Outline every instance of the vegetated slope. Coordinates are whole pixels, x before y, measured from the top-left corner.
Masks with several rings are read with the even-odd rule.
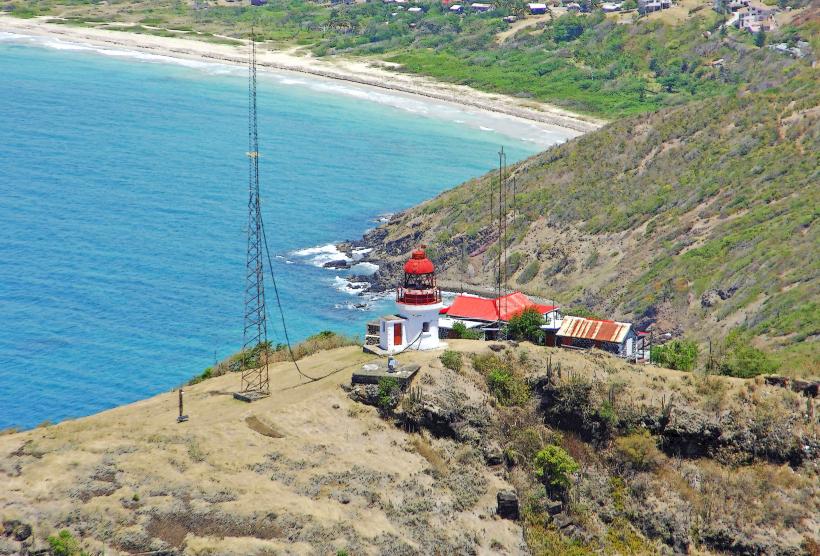
[[[800,65],[793,66],[777,86],[761,85],[737,95],[723,96],[620,121],[512,166],[507,192],[507,268],[510,287],[559,301],[563,306],[584,306],[598,315],[636,320],[643,327],[656,321],[656,329],[682,331],[703,342],[709,334],[719,336],[739,325],[745,326],[764,344],[804,354],[804,363],[816,374],[818,335],[820,331],[820,270],[818,220],[820,213],[820,94],[817,71]],[[499,247],[497,225],[490,222],[491,187],[497,208],[497,172],[491,172],[398,215],[364,239],[376,249],[372,257],[386,261],[376,280],[389,285],[397,264],[417,244],[426,242],[443,278],[453,287],[462,282],[486,286],[495,283]],[[512,204],[512,181],[516,190],[514,215]]]
[[[482,341],[454,340],[448,352],[404,352],[398,361],[421,365],[410,396],[388,380],[376,385],[350,387],[350,372],[375,359],[352,346],[316,353],[301,360],[303,371],[314,376],[339,371],[314,382],[304,383],[289,362],[271,365],[271,396],[248,405],[230,396],[239,385],[238,373],[205,379],[185,388],[186,423],[176,423],[177,392],[171,392],[93,416],[0,436],[0,554],[62,554],[204,554],[532,554],[548,556],[607,554],[800,554],[818,547],[817,422],[804,414],[808,401],[801,394],[763,383],[636,366],[602,352],[576,352],[522,343],[495,353]],[[512,489],[518,494],[520,519],[499,519],[496,494]],[[544,486],[560,478],[560,488]],[[568,464],[552,470],[550,461]]]

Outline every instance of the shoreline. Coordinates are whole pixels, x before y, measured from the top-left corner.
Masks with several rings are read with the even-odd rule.
[[[260,49],[257,53],[257,65],[261,71],[301,74],[414,97],[421,101],[430,100],[455,106],[468,112],[478,112],[535,126],[548,133],[566,135],[568,139],[602,127],[607,122],[567,111],[548,104],[503,95],[487,93],[465,86],[441,82],[426,77],[387,70],[383,62],[380,68],[377,61],[344,59],[340,58],[331,61],[296,55],[291,51],[277,51]],[[0,14],[0,31],[37,37],[49,37],[84,43],[92,46],[125,49],[164,57],[245,67],[247,63],[246,53],[238,47],[211,43],[180,37],[162,37],[115,30],[67,26],[47,22],[48,17],[22,19]]]

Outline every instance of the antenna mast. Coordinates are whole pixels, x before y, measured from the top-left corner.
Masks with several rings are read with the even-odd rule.
[[[235,395],[239,399],[250,401],[269,395],[269,378],[266,358],[262,356],[261,352],[267,353],[267,331],[264,283],[263,248],[264,232],[260,202],[258,126],[257,121],[257,83],[255,35],[252,29],[248,87],[249,103],[248,119],[249,161],[249,188],[246,269],[246,281],[244,297],[243,355],[241,369],[241,391]],[[248,356],[255,351],[260,351],[260,357],[252,359]]]
[[[505,258],[506,250],[506,232],[504,222],[505,199],[503,195],[504,185],[504,173],[506,169],[506,154],[502,145],[499,155],[498,223],[498,242],[497,263],[496,292],[497,316],[500,323],[502,310],[501,309],[502,285],[504,282],[503,274],[506,274],[506,262]]]

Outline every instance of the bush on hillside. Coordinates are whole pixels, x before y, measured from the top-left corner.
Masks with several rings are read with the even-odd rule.
[[[463,363],[462,358],[462,354],[459,352],[451,350],[445,350],[443,354],[440,357],[441,362],[445,367],[454,371],[458,372],[462,369]]]
[[[505,265],[505,269],[507,276],[511,276],[519,269],[521,264],[523,261],[523,255],[519,252],[513,252],[507,259]]]
[[[655,468],[662,462],[663,456],[657,445],[656,440],[650,435],[647,430],[615,439],[615,452],[619,460],[633,469],[641,471]]]
[[[499,368],[491,371],[486,377],[488,388],[501,405],[508,406],[519,406],[525,404],[529,398],[529,388],[523,380],[512,372],[506,369]]]
[[[51,549],[51,553],[55,556],[87,556],[88,553],[82,550],[79,541],[72,535],[70,531],[63,529],[55,536],[49,536],[47,539]]]
[[[562,494],[569,488],[571,475],[579,470],[579,464],[562,448],[556,445],[548,445],[537,453],[533,462],[533,466],[535,470],[535,474],[544,485],[550,495],[557,494]]]
[[[401,391],[400,383],[393,377],[383,377],[379,379],[378,388],[378,406],[383,411],[387,411],[395,408],[398,404],[399,395]]]
[[[530,399],[530,388],[520,373],[513,365],[510,359],[504,359],[492,353],[475,354],[471,356],[474,369],[484,376],[489,390],[501,406],[522,406]]]
[[[524,284],[528,283],[534,279],[538,272],[540,268],[540,263],[537,261],[532,261],[527,265],[519,276],[516,280],[518,284]]]
[[[511,318],[506,328],[508,337],[517,340],[527,340],[536,343],[543,343],[544,339],[544,332],[540,327],[544,322],[543,316],[535,309],[531,307],[525,309]]]
[[[455,339],[469,339],[474,340],[481,339],[481,333],[475,330],[468,329],[465,324],[461,322],[457,322],[453,325],[452,332]]]
[[[691,340],[672,340],[662,345],[652,346],[650,358],[652,363],[675,370],[690,371],[694,370],[698,359],[699,349],[696,343]]]
[[[758,375],[774,373],[778,368],[778,364],[765,352],[751,345],[751,335],[747,332],[740,329],[735,329],[727,335],[723,343],[723,354],[716,366],[721,374],[743,378],[750,378]]]

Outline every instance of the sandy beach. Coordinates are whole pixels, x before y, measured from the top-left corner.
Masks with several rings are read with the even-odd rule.
[[[386,63],[373,60],[339,58],[321,59],[306,55],[297,55],[292,51],[268,50],[263,47],[258,50],[258,66],[261,71],[291,72],[435,100],[444,103],[451,103],[460,107],[527,121],[548,129],[561,128],[566,135],[575,136],[601,127],[606,122],[590,117],[576,114],[551,105],[530,100],[482,92],[466,86],[444,83],[425,77],[391,71]],[[247,65],[247,53],[243,47],[209,43],[190,38],[162,37],[114,30],[79,27],[49,23],[47,18],[20,19],[0,14],[0,31],[38,37],[46,36],[100,47],[124,49],[181,59],[236,65]]]

